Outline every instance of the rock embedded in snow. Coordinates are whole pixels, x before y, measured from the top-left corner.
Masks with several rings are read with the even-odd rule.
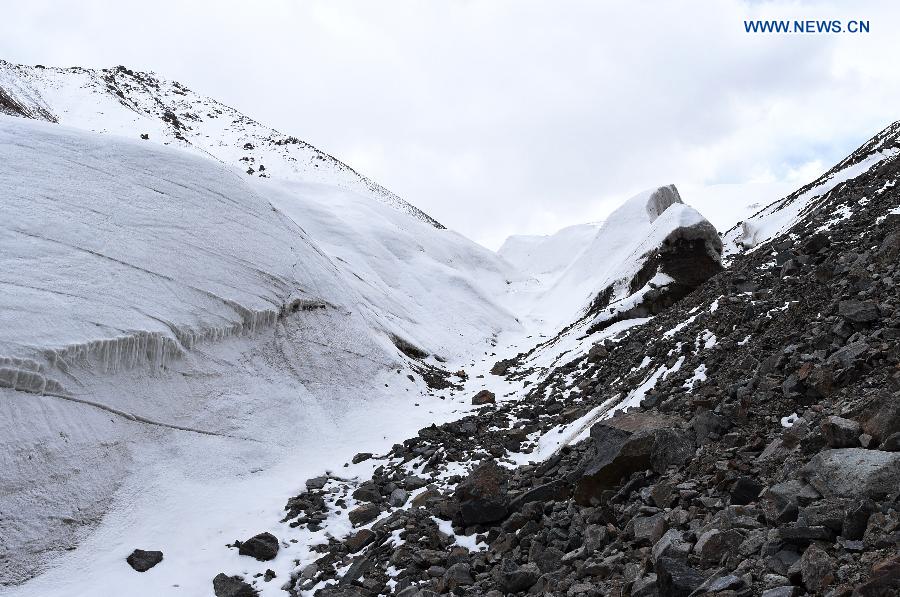
[[[279,549],[279,541],[275,536],[268,532],[263,532],[241,543],[239,549],[239,554],[249,556],[261,561],[268,561],[273,559],[277,556]]]
[[[379,516],[381,509],[375,504],[371,503],[367,503],[359,506],[349,512],[348,517],[353,526],[360,526],[368,523],[375,519]]]
[[[493,404],[497,401],[494,393],[488,390],[480,390],[472,399],[472,404],[479,406],[489,404]]]
[[[159,551],[136,549],[126,558],[127,563],[135,570],[139,572],[144,572],[152,568],[158,564],[163,560],[163,552]]]
[[[229,576],[223,573],[219,573],[212,581],[214,593],[216,597],[258,597],[258,591],[251,585],[244,581],[243,577],[239,576]]]

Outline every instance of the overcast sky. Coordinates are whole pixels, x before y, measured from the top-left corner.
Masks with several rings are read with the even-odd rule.
[[[764,201],[810,180],[888,123],[900,118],[900,35],[900,7],[897,2],[688,2],[468,0],[224,2],[42,2],[5,3],[0,21],[0,57],[15,62],[60,66],[127,67],[156,72],[216,98],[285,133],[294,134],[351,164],[451,227],[495,249],[509,233],[549,233],[565,225],[600,219],[622,200],[646,187],[673,182],[681,186],[683,198],[723,222],[731,202]],[[869,19],[869,35],[754,35],[744,33],[744,18]]]

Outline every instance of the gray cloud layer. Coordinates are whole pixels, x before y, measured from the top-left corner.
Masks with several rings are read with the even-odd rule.
[[[900,9],[894,2],[747,3],[734,0],[699,2],[358,1],[317,2],[82,2],[70,4],[32,2],[6,5],[0,28],[0,56],[16,62],[106,67],[119,64],[160,73],[229,104],[274,127],[303,138],[369,174],[449,226],[494,248],[511,232],[547,233],[567,224],[598,219],[629,194],[656,184],[673,182],[698,190],[716,211],[728,212],[726,202],[771,199],[771,194],[806,181],[899,115],[900,73],[893,65],[900,45],[896,34]],[[743,30],[744,18],[855,18],[871,20],[869,35],[748,35]]]

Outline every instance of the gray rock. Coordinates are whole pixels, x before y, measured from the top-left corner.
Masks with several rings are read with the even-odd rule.
[[[807,589],[813,592],[821,592],[828,586],[834,582],[835,561],[822,549],[815,544],[813,544],[808,547],[799,561],[799,567],[803,582]]]
[[[163,560],[163,552],[159,551],[147,551],[139,549],[135,549],[126,559],[127,563],[135,570],[139,572],[144,572],[152,568]]]
[[[255,597],[259,594],[250,584],[246,583],[242,577],[238,576],[228,576],[223,573],[219,573],[213,580],[213,589],[216,597]]]
[[[269,532],[263,532],[241,543],[239,550],[239,555],[246,555],[254,558],[260,561],[268,561],[275,558],[279,550],[279,543],[277,538]]]
[[[307,480],[305,484],[308,490],[315,490],[324,488],[328,481],[328,476],[319,476]]]
[[[736,551],[743,541],[743,536],[738,530],[734,529],[723,531],[717,529],[713,529],[704,533],[699,537],[694,549],[704,563],[719,563],[723,558],[731,553]]]
[[[772,588],[765,590],[761,595],[761,597],[793,597],[796,593],[796,588],[792,586],[787,585]]]
[[[408,501],[409,494],[405,489],[397,488],[392,491],[389,497],[389,504],[393,507],[402,507]]]
[[[869,345],[863,341],[859,341],[847,345],[837,350],[827,359],[826,364],[839,366],[843,368],[848,368],[854,365],[859,358],[869,349]]]
[[[880,316],[877,304],[873,301],[846,300],[839,302],[839,315],[845,319],[852,322],[861,324],[874,322],[880,319]]]
[[[533,586],[537,581],[541,574],[539,569],[536,564],[530,563],[519,567],[512,559],[504,559],[499,567],[495,568],[496,579],[499,584],[501,589],[506,593],[516,593],[527,590]]]
[[[703,575],[683,562],[674,558],[662,557],[655,562],[655,570],[657,577],[657,586],[660,594],[669,597],[687,597],[706,580]]]
[[[802,472],[812,486],[824,496],[831,497],[864,498],[875,498],[896,492],[900,482],[900,453],[856,448],[846,448],[821,451],[805,466]]]
[[[692,545],[683,539],[682,533],[676,529],[670,529],[656,542],[651,551],[651,557],[654,562],[661,557],[668,557],[678,559],[686,559],[691,550]]]
[[[666,530],[665,516],[661,513],[650,516],[637,516],[630,521],[631,529],[635,540],[638,544],[649,545],[653,545],[660,540]]]
[[[844,448],[857,447],[859,444],[859,437],[862,432],[861,425],[855,421],[837,416],[828,416],[821,424],[821,428],[828,446],[835,448]]]
[[[471,574],[470,567],[468,563],[459,562],[449,567],[443,576],[444,585],[448,590],[452,592],[457,588],[474,584],[474,580]]]

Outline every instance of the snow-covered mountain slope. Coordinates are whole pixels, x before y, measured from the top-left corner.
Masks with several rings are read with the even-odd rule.
[[[723,236],[725,256],[752,249],[785,232],[804,220],[816,221],[815,229],[831,226],[835,218],[844,219],[856,208],[843,198],[836,204],[831,200],[846,185],[852,185],[853,180],[885,161],[895,161],[900,155],[900,121],[888,126],[820,177],[783,198],[768,205],[729,230]]]
[[[142,471],[144,485],[168,487],[168,478],[212,476],[219,482],[269,468],[340,427],[354,409],[413,409],[411,401],[431,391],[422,376],[449,360],[491,349],[499,332],[518,328],[515,317],[492,300],[515,274],[501,258],[458,235],[420,221],[362,195],[331,185],[250,180],[217,162],[178,149],[82,131],[62,125],[0,116],[0,321],[0,542],[2,583],[17,583],[34,575],[51,558],[72,548],[103,516],[118,487]]]
[[[139,72],[120,66],[109,69],[60,68],[19,65],[0,60],[0,113],[55,122],[95,132],[108,133],[179,147],[218,160],[250,177],[324,183],[367,196],[437,227],[442,227],[437,221],[377,183],[360,174],[346,164],[293,136],[282,134],[211,98],[198,94],[178,82],[165,80],[153,73]]]
[[[582,253],[596,236],[601,223],[590,223],[570,226],[562,229],[551,235],[515,235],[508,237],[498,251],[498,254],[522,271],[540,278],[545,282],[551,282]]]

